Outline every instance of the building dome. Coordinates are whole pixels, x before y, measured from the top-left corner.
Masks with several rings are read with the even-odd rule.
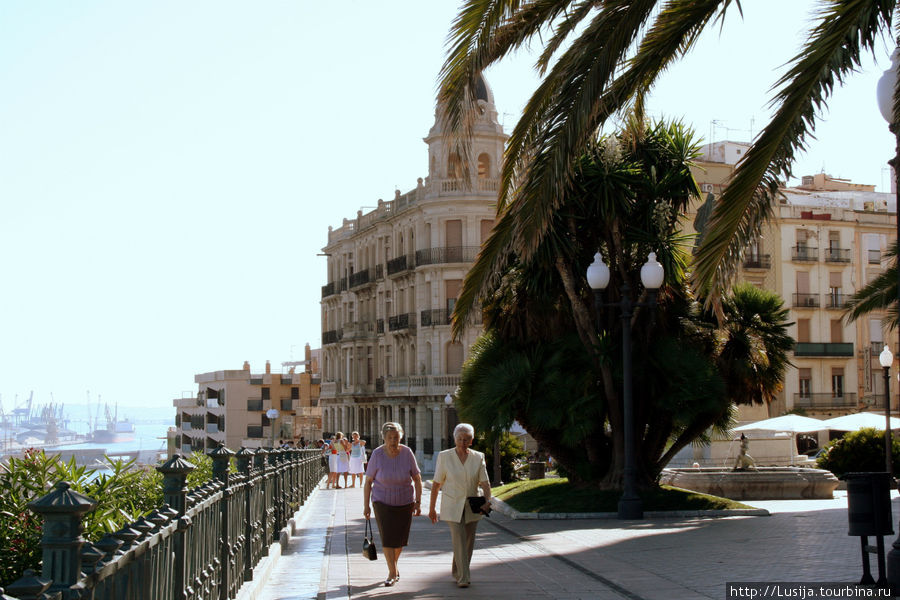
[[[487,83],[482,74],[479,73],[476,80],[475,94],[477,100],[481,100],[490,104],[494,104],[494,98],[493,93],[490,87]]]

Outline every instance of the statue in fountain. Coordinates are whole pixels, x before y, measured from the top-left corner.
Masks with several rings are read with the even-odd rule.
[[[748,454],[749,446],[749,438],[746,437],[744,433],[741,433],[739,454],[736,460],[734,468],[735,471],[740,470],[756,470],[754,459]]]

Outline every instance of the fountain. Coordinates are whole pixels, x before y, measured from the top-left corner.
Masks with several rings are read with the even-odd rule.
[[[840,481],[829,471],[820,469],[790,466],[792,467],[757,467],[753,469],[737,470],[725,467],[681,468],[663,469],[659,483],[698,492],[739,500],[816,499],[831,499]]]

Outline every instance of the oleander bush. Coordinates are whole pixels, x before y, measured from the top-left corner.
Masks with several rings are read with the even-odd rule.
[[[57,482],[65,480],[71,484],[71,489],[98,501],[96,509],[86,515],[83,521],[85,539],[97,542],[105,533],[112,532],[161,506],[163,501],[162,476],[155,468],[135,465],[135,461],[105,459],[108,463],[99,469],[76,465],[74,458],[68,462],[60,460],[59,456],[48,456],[41,450],[29,450],[20,458],[11,457],[6,464],[0,463],[0,587],[6,586],[20,577],[26,568],[40,572],[42,518],[27,507],[29,503],[48,493]],[[198,468],[187,477],[188,489],[201,485],[211,479],[212,461],[207,455],[195,454],[189,460]]]
[[[873,428],[864,428],[857,431],[847,433],[841,438],[832,441],[824,447],[824,451],[817,460],[817,467],[831,471],[838,477],[850,472],[881,472],[885,470],[885,455],[884,432]],[[892,462],[895,473],[900,465],[900,441],[895,436],[892,440]]]

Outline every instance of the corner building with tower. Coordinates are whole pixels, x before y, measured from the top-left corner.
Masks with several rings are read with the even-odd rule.
[[[320,403],[325,433],[359,431],[372,448],[380,443],[380,427],[386,420],[402,423],[406,439],[424,470],[431,470],[436,453],[452,446],[452,430],[457,422],[452,400],[468,350],[483,330],[479,318],[467,326],[459,341],[451,338],[450,318],[465,276],[494,225],[501,161],[506,140],[489,85],[481,78],[476,93],[480,110],[468,159],[453,151],[452,143],[441,127],[439,106],[435,114],[435,122],[424,141],[428,147],[429,175],[404,194],[397,190],[392,201],[379,200],[376,209],[344,220],[340,228],[329,227],[327,245],[322,249],[327,258],[327,280],[322,288],[321,312],[322,334]]]

